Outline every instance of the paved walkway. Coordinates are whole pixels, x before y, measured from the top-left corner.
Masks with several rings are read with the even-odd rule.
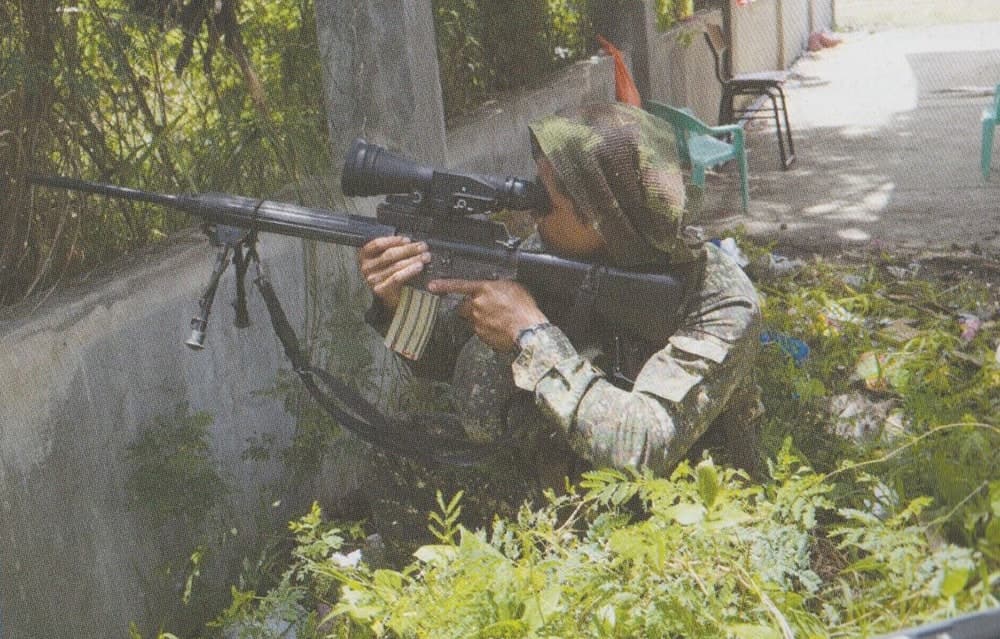
[[[719,175],[709,177],[706,212],[710,231],[742,223],[753,238],[796,252],[830,252],[881,244],[892,250],[971,251],[1000,258],[1000,148],[995,148],[993,181],[984,183],[979,170],[981,110],[991,101],[992,88],[1000,81],[1000,22],[843,34],[840,46],[804,55],[793,68],[794,80],[786,87],[798,161],[787,171],[780,171],[774,131],[758,122],[748,135],[751,195],[749,215],[741,213],[734,169],[728,167]]]

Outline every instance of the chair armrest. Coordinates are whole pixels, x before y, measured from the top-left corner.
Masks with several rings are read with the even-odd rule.
[[[731,135],[733,146],[740,150],[744,149],[745,145],[745,132],[742,126],[738,124],[729,124],[710,127],[712,135]]]
[[[734,134],[743,137],[743,127],[738,124],[729,124],[727,125],[721,125],[709,127],[708,128],[711,135]]]

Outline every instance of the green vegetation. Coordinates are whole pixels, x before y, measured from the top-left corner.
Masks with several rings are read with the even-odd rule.
[[[208,430],[214,418],[206,412],[189,413],[188,405],[183,403],[175,407],[174,414],[155,417],[151,423],[144,425],[135,439],[128,447],[123,461],[129,470],[127,489],[131,503],[154,528],[170,524],[189,529],[200,530],[211,511],[221,504],[229,489],[215,470],[216,463],[211,452],[208,439]]]
[[[64,274],[82,272],[158,239],[187,222],[158,208],[74,197],[42,190],[30,192],[23,178],[29,172],[69,174],[163,191],[221,190],[256,195],[269,194],[329,167],[312,1],[275,3],[262,0],[187,3],[191,11],[178,11],[178,3],[116,0],[86,0],[70,7],[53,0],[0,8],[0,122],[17,124],[0,138],[0,178],[8,187],[0,198],[0,221],[8,232],[0,249],[0,302],[12,303],[59,280]]]
[[[501,3],[470,0],[433,0],[442,90],[446,117],[453,117],[479,105],[500,92],[539,81],[548,73],[565,64],[583,58],[596,49],[588,4],[592,0],[513,0]]]
[[[657,28],[662,31],[669,29],[679,21],[689,17],[693,14],[695,4],[694,0],[657,0],[656,4],[657,18]]]
[[[225,544],[226,539],[237,534],[230,523],[232,514],[226,512],[227,497],[232,489],[217,471],[219,465],[209,445],[209,430],[214,418],[207,412],[191,412],[186,403],[179,403],[171,414],[159,415],[141,426],[133,441],[127,446],[122,462],[128,473],[126,487],[131,514],[157,542],[151,549],[156,562],[141,573],[144,598],[158,605],[150,611],[154,617],[168,619],[186,630],[197,627],[197,619],[204,618],[220,606],[220,595],[201,589],[202,571],[217,572],[219,568],[215,551]]]
[[[64,276],[82,273],[146,245],[187,224],[185,219],[151,206],[105,201],[30,188],[24,178],[30,172],[66,174],[167,192],[216,190],[263,197],[291,187],[297,193],[308,176],[327,176],[330,165],[313,0],[211,0],[85,0],[71,5],[55,0],[0,5],[0,185],[0,224],[6,231],[0,242],[0,304],[12,304],[56,284]],[[539,81],[547,72],[589,54],[595,46],[585,0],[518,0],[516,5],[457,0],[435,0],[434,10],[446,116],[452,116],[477,106],[500,91]]]
[[[290,526],[296,541],[290,566],[278,584],[265,592],[234,590],[233,603],[216,623],[247,637],[268,637],[279,620],[303,637],[494,637],[551,636],[612,637],[850,637],[869,636],[1000,604],[1000,396],[996,293],[982,281],[925,274],[934,268],[896,265],[880,256],[858,269],[816,261],[791,278],[762,282],[768,330],[780,336],[763,349],[758,372],[768,414],[769,478],[759,483],[706,457],[685,462],[667,479],[639,472],[597,470],[561,494],[548,493],[543,503],[527,504],[512,516],[470,522],[462,509],[475,495],[439,496],[424,542],[401,564],[386,564],[357,530],[324,521],[319,506]],[[852,420],[834,397],[847,397],[868,407]],[[811,350],[796,362],[790,339],[802,340]],[[755,264],[767,256],[757,250]]]

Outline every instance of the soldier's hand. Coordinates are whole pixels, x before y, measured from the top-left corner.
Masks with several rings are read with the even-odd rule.
[[[484,281],[441,279],[431,281],[428,285],[428,290],[437,294],[455,293],[466,296],[458,310],[459,314],[470,322],[477,336],[490,347],[499,352],[508,352],[514,348],[517,336],[524,328],[547,321],[531,294],[521,284],[508,280]]]
[[[359,249],[357,258],[359,269],[367,285],[386,308],[393,311],[398,306],[403,286],[421,272],[424,266],[431,258],[427,244],[423,242],[414,242],[402,236],[385,236],[371,240]]]

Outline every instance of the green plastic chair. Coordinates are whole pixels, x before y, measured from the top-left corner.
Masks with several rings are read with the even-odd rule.
[[[735,124],[715,126],[709,126],[697,119],[690,109],[673,107],[653,101],[646,101],[643,106],[648,112],[669,122],[673,127],[677,143],[680,160],[691,167],[692,183],[704,189],[706,170],[732,160],[737,162],[740,177],[741,195],[743,210],[747,213],[749,206],[748,169],[744,143],[744,132],[741,126]],[[718,138],[728,136],[731,142],[726,142]]]
[[[990,175],[992,151],[995,128],[1000,121],[1000,84],[998,84],[994,93],[994,101],[991,109],[984,109],[982,116],[982,134],[981,167],[984,179],[988,180]]]

